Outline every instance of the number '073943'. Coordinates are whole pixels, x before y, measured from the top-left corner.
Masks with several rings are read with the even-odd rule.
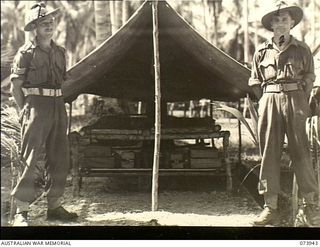
[[[300,245],[303,246],[318,246],[319,245],[318,241],[300,241]]]

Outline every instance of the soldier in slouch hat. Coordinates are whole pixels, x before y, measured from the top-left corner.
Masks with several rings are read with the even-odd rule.
[[[262,157],[259,186],[258,184],[259,193],[264,195],[265,206],[260,216],[252,223],[257,226],[279,223],[278,206],[278,196],[280,192],[280,163],[285,134],[287,136],[289,152],[293,169],[297,179],[298,186],[305,203],[304,211],[309,225],[314,225],[320,216],[320,212],[316,204],[316,196],[318,189],[316,178],[312,163],[306,130],[306,120],[310,116],[309,95],[313,98],[319,98],[319,86],[313,85],[315,78],[313,58],[309,46],[290,35],[290,30],[298,24],[304,16],[301,8],[297,6],[290,6],[281,1],[274,9],[263,16],[261,22],[266,29],[273,32],[273,37],[262,44],[256,49],[253,60],[251,77],[248,82],[261,97],[259,101],[259,116],[258,127],[260,150]]]
[[[67,116],[64,102],[61,90],[61,85],[66,78],[66,71],[65,50],[56,44],[52,39],[55,28],[54,18],[60,9],[49,11],[44,3],[36,3],[30,10],[28,14],[28,20],[24,28],[25,31],[35,31],[36,35],[33,41],[28,41],[19,50],[14,59],[10,78],[12,83],[12,93],[15,100],[21,110],[22,140],[21,154],[23,162],[25,162],[25,168],[15,188],[13,189],[12,194],[15,198],[17,203],[17,210],[13,224],[15,226],[28,226],[28,214],[29,204],[36,200],[35,181],[36,165],[44,147],[45,151],[47,179],[46,189],[47,203],[48,201],[47,220],[53,220],[70,221],[74,220],[78,217],[76,213],[71,213],[64,209],[61,204],[61,199],[63,195],[69,170],[69,152],[67,134]]]

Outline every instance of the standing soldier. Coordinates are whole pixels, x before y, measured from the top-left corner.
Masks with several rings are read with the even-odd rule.
[[[273,32],[273,37],[265,42],[257,48],[253,59],[252,72],[249,84],[257,92],[263,93],[259,103],[259,117],[258,126],[260,150],[262,157],[259,186],[258,184],[259,193],[264,195],[265,206],[263,211],[253,224],[259,226],[279,223],[279,216],[277,211],[278,203],[278,196],[280,192],[280,161],[283,148],[285,134],[287,135],[289,151],[300,192],[306,202],[304,210],[308,223],[313,225],[320,213],[316,205],[315,198],[317,190],[317,182],[312,164],[306,131],[306,120],[310,115],[310,108],[308,102],[308,95],[315,96],[318,89],[312,85],[315,79],[313,58],[309,46],[290,35],[290,30],[300,22],[303,16],[302,8],[295,6],[289,6],[282,1],[274,10],[264,15],[261,21],[266,29]]]
[[[67,176],[69,169],[69,156],[67,134],[67,116],[64,102],[61,90],[61,85],[66,76],[66,71],[65,50],[56,44],[52,39],[55,28],[54,18],[59,9],[48,12],[45,3],[38,3],[33,6],[28,14],[28,20],[24,29],[26,31],[31,31],[35,30],[36,36],[34,40],[27,43],[21,47],[14,58],[11,77],[13,97],[21,110],[22,138],[21,156],[26,165],[21,177],[12,193],[17,202],[17,212],[14,219],[13,226],[28,226],[27,216],[29,205],[36,199],[35,184],[35,173],[36,165],[43,148],[45,148],[46,158],[46,169],[48,176],[46,191],[48,205],[47,216],[48,220],[72,221],[78,217],[76,213],[71,213],[65,210],[61,205],[61,198],[64,192]]]

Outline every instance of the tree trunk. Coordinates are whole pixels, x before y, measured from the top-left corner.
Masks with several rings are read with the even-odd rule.
[[[115,24],[115,31],[117,31],[122,25],[122,1],[115,1],[114,4],[115,8],[114,6],[115,14],[115,18],[114,22],[115,20],[114,26]]]
[[[107,1],[94,1],[95,19],[96,42],[96,46],[98,46],[111,35],[110,18],[110,11],[108,11],[109,6],[109,2]]]
[[[213,2],[213,7],[214,23],[214,45],[217,46],[218,46],[218,10],[216,2]]]
[[[312,13],[312,18],[310,22],[311,27],[311,31],[312,43],[311,49],[314,49],[316,46],[316,5],[315,0],[311,0],[311,7],[312,11],[313,15]]]
[[[123,0],[122,3],[122,24],[127,23],[125,22],[129,19],[130,15],[129,10],[130,2],[127,0]]]
[[[244,63],[247,67],[248,64],[249,56],[249,41],[248,24],[248,0],[244,0],[243,11],[244,21],[243,25],[244,31]]]
[[[111,18],[112,34],[114,34],[122,25],[129,17],[129,2],[125,0],[119,0],[115,1],[110,1],[110,14]],[[123,99],[117,99],[117,102],[122,111],[126,114],[129,114],[130,112],[129,104],[127,100]]]
[[[111,31],[113,35],[116,31],[115,26],[115,2],[113,1],[111,1],[109,2],[110,6],[109,4],[110,8],[110,15],[111,27]]]
[[[254,41],[255,49],[257,48],[259,43],[258,37],[258,33],[259,27],[258,29],[259,23],[256,19],[254,22]],[[258,11],[258,6],[259,8],[258,1],[259,0],[255,0],[254,5],[254,10],[257,11]]]
[[[208,1],[206,0],[204,0],[202,1],[203,5],[203,22],[205,29],[205,35],[206,41],[207,39],[210,43],[211,42],[210,39],[210,16],[209,12]]]

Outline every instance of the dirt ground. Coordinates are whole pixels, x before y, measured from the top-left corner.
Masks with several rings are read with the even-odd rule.
[[[159,189],[158,211],[151,212],[151,196],[150,181],[145,180],[140,182],[139,188],[137,178],[126,178],[126,181],[120,182],[116,179],[112,178],[84,178],[82,190],[79,197],[72,197],[72,191],[71,182],[69,179],[64,198],[64,204],[66,209],[78,213],[79,218],[76,222],[65,224],[58,222],[50,222],[46,221],[46,200],[43,198],[30,207],[30,226],[55,226],[59,225],[68,226],[146,226],[151,225],[160,226],[250,226],[250,223],[261,209],[245,189],[243,188],[237,193],[230,194],[226,193],[224,179],[218,179],[212,182],[213,178],[192,178],[169,178],[158,181],[170,185]]]
[[[250,226],[250,222],[260,213],[261,208],[244,186],[236,187],[233,193],[226,193],[226,183],[224,178],[210,177],[160,177],[159,184],[159,192],[158,211],[151,212],[151,178],[124,177],[102,178],[84,178],[81,192],[79,197],[72,197],[71,177],[69,177],[64,197],[64,205],[66,209],[77,213],[79,216],[78,221],[66,224],[61,222],[46,222],[46,197],[31,205],[29,216],[31,226],[160,226],[212,226],[233,227]],[[1,226],[8,225],[10,179],[9,168],[1,167]],[[219,121],[223,128],[231,131],[230,146],[230,162],[236,162],[238,158],[237,120]],[[243,143],[242,160],[249,160],[255,164],[260,162],[257,148],[253,145],[246,130],[242,128]],[[286,204],[283,211],[286,216],[291,213],[289,208]],[[281,226],[290,226],[285,216]],[[220,139],[214,144],[221,149],[222,143]]]
[[[228,194],[225,190],[225,180],[211,177],[180,177],[160,178],[159,185],[159,192],[158,211],[151,212],[151,179],[144,178],[140,179],[133,177],[117,177],[113,178],[84,178],[80,197],[76,198],[72,197],[71,177],[69,179],[64,198],[65,209],[78,213],[79,217],[76,223],[64,224],[60,222],[46,222],[46,199],[44,198],[32,205],[30,211],[30,226],[60,225],[95,226],[125,226],[148,225],[183,226],[250,226],[250,222],[262,210],[243,186],[238,193]],[[8,168],[2,168],[1,178],[2,220],[2,225],[7,225],[10,181]],[[236,129],[237,123],[235,120],[220,123],[224,129]],[[231,133],[230,145],[236,145],[237,139],[236,133]],[[219,149],[222,145],[222,141],[218,140],[216,144]],[[238,154],[234,153],[231,159],[235,159]],[[247,140],[245,146],[253,145]],[[231,124],[231,128],[225,128]]]
[[[59,225],[70,226],[144,226],[152,225],[175,226],[250,226],[250,222],[260,213],[261,209],[243,185],[230,195],[225,191],[226,184],[224,179],[213,177],[170,177],[166,178],[160,177],[159,184],[159,192],[158,211],[151,212],[151,178],[122,177],[112,178],[84,178],[80,197],[74,198],[72,194],[71,178],[68,179],[68,184],[64,197],[64,207],[79,214],[79,218],[76,222],[65,224],[58,222],[46,222],[46,199],[43,198],[30,207],[30,226],[55,226]],[[10,180],[8,168],[2,168],[1,178],[2,220],[2,225],[8,225],[8,213]],[[237,121],[233,119],[219,122],[223,129],[231,130],[230,147],[238,147],[237,128]],[[243,159],[254,159],[258,158],[255,151],[251,154],[248,149],[255,150],[246,130],[242,129],[244,149],[242,155]],[[231,163],[237,161],[237,149],[233,148],[230,152]],[[218,139],[215,143],[218,149],[222,147],[222,141]]]

